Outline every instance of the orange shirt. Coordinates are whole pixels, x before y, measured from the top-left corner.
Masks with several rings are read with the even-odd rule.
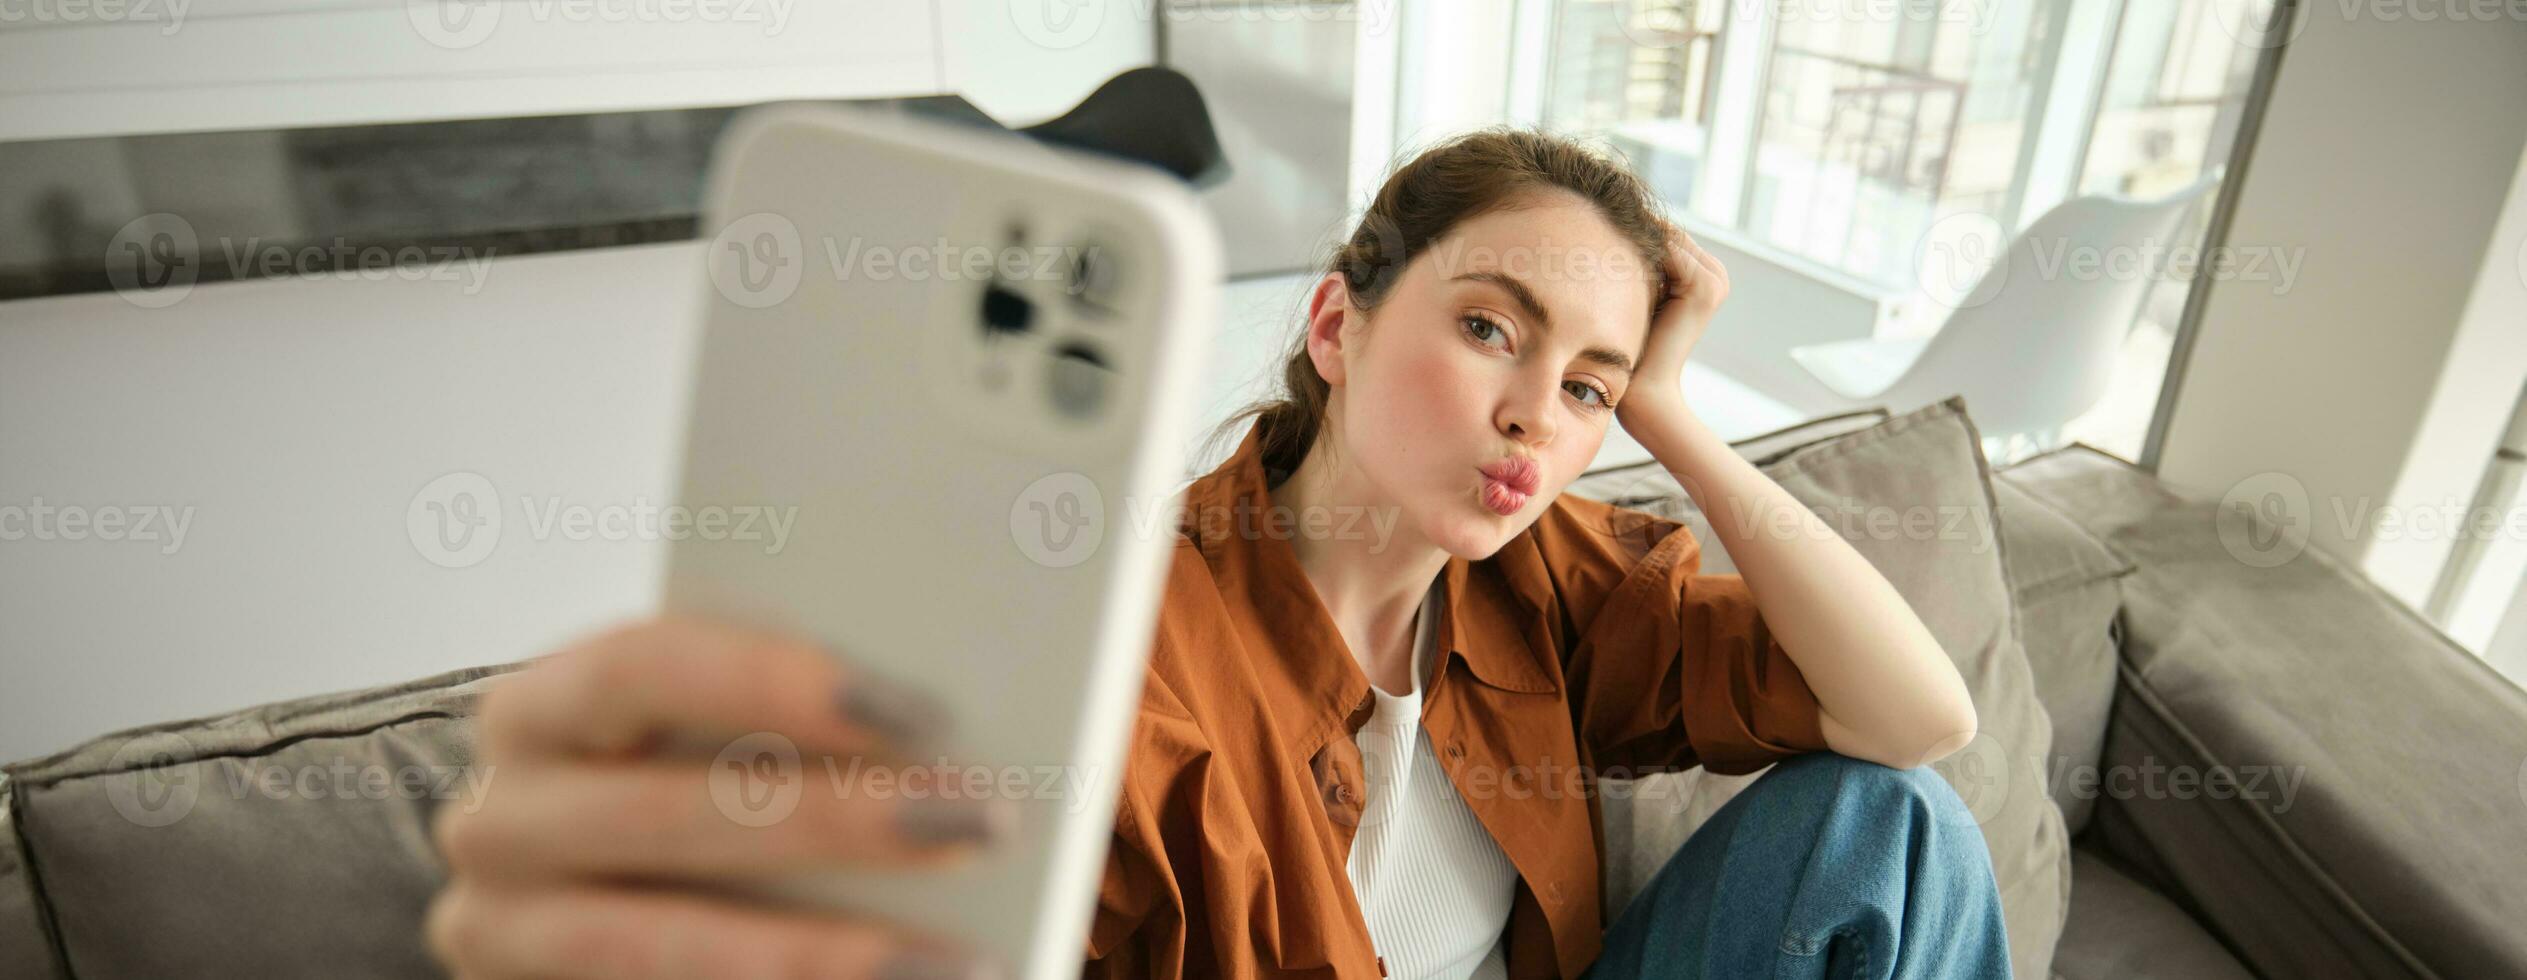
[[[1309,975],[1368,979],[1383,973],[1345,872],[1365,788],[1355,733],[1374,707],[1370,683],[1297,562],[1293,534],[1371,534],[1365,516],[1347,532],[1340,516],[1312,526],[1273,513],[1258,435],[1250,430],[1232,457],[1188,488],[1087,951],[1086,976],[1151,977]],[[1511,978],[1575,977],[1597,956],[1605,921],[1596,779],[1693,767],[1734,775],[1825,745],[1814,694],[1763,622],[1741,577],[1699,574],[1699,542],[1679,522],[1564,494],[1529,527],[1484,561],[1449,559],[1436,665],[1426,683],[1424,723],[1452,783],[1520,875],[1505,940]]]

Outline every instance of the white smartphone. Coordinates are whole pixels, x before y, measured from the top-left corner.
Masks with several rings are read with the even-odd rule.
[[[1163,516],[1184,470],[1223,266],[1217,232],[1185,184],[1158,169],[1037,143],[1014,133],[836,105],[782,103],[737,118],[714,150],[702,234],[713,236],[678,501],[697,519],[671,547],[664,607],[820,639],[855,664],[932,693],[952,717],[935,750],[963,773],[958,787],[897,785],[899,794],[987,791],[1019,799],[1017,834],[957,871],[798,875],[762,884],[769,892],[957,937],[1023,978],[1070,980],[1080,968],[1174,536]],[[794,509],[785,537],[706,533],[703,516]],[[798,771],[800,792],[833,793],[848,774],[813,757]],[[779,773],[777,743],[731,766]],[[786,788],[766,783],[742,805],[777,807]]]

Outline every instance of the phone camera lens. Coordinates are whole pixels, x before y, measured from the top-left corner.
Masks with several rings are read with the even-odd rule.
[[[985,286],[982,301],[981,314],[987,334],[1010,334],[1023,333],[1031,327],[1035,312],[1033,303],[1023,295],[1009,289],[996,281]]]
[[[1104,404],[1114,377],[1105,357],[1092,346],[1083,342],[1069,341],[1058,346],[1050,363],[1047,387],[1055,410],[1065,416],[1076,419],[1087,419],[1096,416]]]

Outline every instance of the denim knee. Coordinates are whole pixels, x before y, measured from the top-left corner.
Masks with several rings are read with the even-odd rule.
[[[1781,791],[1791,798],[1772,802],[1818,815],[1817,837],[1809,860],[1825,862],[1801,888],[1805,899],[1791,911],[1782,934],[1783,952],[1813,956],[1840,935],[1856,949],[1887,949],[1926,942],[1923,936],[1894,937],[1911,922],[1949,922],[1962,915],[1988,923],[1996,936],[1999,931],[1998,898],[1986,842],[1974,813],[1944,777],[1928,765],[1899,769],[1822,750],[1777,762]],[[1984,947],[2000,943],[1986,937]]]
[[[1928,765],[1899,769],[1821,749],[1776,762],[1774,769],[1783,772],[1788,788],[1845,799],[1876,812],[1917,811],[1948,829],[1979,828],[1978,819],[1945,778]]]

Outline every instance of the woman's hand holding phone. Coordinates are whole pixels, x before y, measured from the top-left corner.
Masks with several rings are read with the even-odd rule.
[[[876,922],[777,906],[712,887],[736,876],[843,868],[951,867],[1006,834],[1015,808],[995,798],[824,791],[826,773],[864,774],[910,754],[939,717],[922,698],[890,689],[812,643],[703,622],[667,618],[617,629],[557,653],[489,686],[478,715],[478,766],[488,775],[481,798],[441,810],[433,834],[452,876],[430,907],[425,932],[431,951],[458,978],[872,977],[900,980],[994,976],[991,966],[943,943]],[[768,822],[731,809],[730,775],[712,783],[726,747],[769,731],[787,739],[809,763],[788,775],[801,781],[794,808]]]

